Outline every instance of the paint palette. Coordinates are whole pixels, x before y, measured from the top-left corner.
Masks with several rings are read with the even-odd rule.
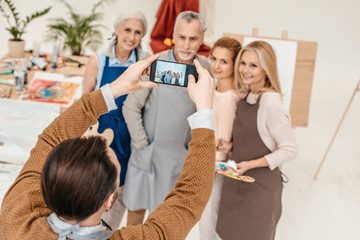
[[[233,167],[229,166],[229,164],[225,162],[216,162],[215,164],[215,168],[216,172],[220,174],[237,180],[245,182],[253,182],[256,180],[253,178],[248,176],[242,175],[239,174]]]

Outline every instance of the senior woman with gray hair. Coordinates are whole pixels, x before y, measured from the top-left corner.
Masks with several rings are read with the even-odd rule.
[[[109,46],[93,55],[90,59],[85,74],[83,84],[83,93],[89,93],[107,84],[112,82],[116,79],[132,64],[149,56],[149,55],[141,49],[141,38],[145,35],[147,28],[147,22],[143,13],[135,10],[133,11],[126,11],[120,14],[116,19],[114,23],[114,32]],[[131,150],[130,147],[130,136],[122,114],[122,106],[127,96],[125,95],[118,98],[115,102],[118,109],[103,115],[98,119],[99,125],[98,131],[101,133],[106,129],[111,129],[114,133],[114,138],[110,146],[115,152],[121,166],[120,181],[120,185],[118,191],[119,196],[112,209],[104,214],[103,219],[109,224],[112,229],[116,229],[120,224],[123,215],[126,208],[123,203],[122,198],[122,191],[129,158]],[[132,217],[130,212],[128,217]]]

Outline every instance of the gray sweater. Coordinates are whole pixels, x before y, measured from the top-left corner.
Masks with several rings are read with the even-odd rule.
[[[124,102],[123,109],[123,115],[125,119],[127,126],[131,136],[131,141],[132,145],[139,149],[143,148],[149,144],[148,137],[144,128],[143,123],[142,114],[149,108],[154,97],[158,89],[143,89],[132,94],[129,94]],[[210,64],[209,59],[205,57],[200,55],[196,55],[196,59],[200,62],[200,64],[210,72]],[[170,60],[172,52],[171,50],[167,50],[159,53],[160,56],[159,59],[164,60]],[[149,77],[145,77],[147,81]]]

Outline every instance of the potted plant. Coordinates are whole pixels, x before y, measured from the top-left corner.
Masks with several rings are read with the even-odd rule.
[[[19,19],[19,14],[11,0],[0,0],[0,11],[7,21],[9,27],[5,28],[12,36],[12,38],[8,40],[9,52],[10,57],[24,57],[24,52],[25,42],[22,38],[22,34],[24,34],[27,26],[32,20],[39,17],[44,15],[50,11],[51,7],[46,8],[43,10],[35,13],[28,16],[24,19]]]
[[[57,0],[66,6],[68,10],[68,17],[62,17],[58,18],[50,19],[51,23],[47,25],[48,29],[46,37],[46,41],[54,41],[63,43],[65,49],[71,50],[72,55],[83,55],[86,46],[95,51],[101,46],[103,39],[100,29],[106,27],[103,25],[98,23],[99,20],[103,19],[103,13],[97,12],[97,9],[106,2],[112,1],[114,0],[101,0],[95,3],[92,8],[91,13],[87,15],[81,15],[75,12],[75,10],[64,0]]]

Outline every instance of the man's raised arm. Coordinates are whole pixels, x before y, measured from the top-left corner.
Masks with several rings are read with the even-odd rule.
[[[88,128],[95,123],[98,117],[102,114],[116,108],[114,100],[121,95],[133,92],[146,87],[156,87],[157,84],[150,82],[141,82],[141,76],[145,71],[149,72],[150,64],[159,57],[156,55],[132,65],[122,75],[109,85],[106,85],[100,90],[85,95],[71,106],[48,126],[39,137],[38,141],[35,147],[31,152],[30,156],[19,175],[4,197],[0,213],[0,239],[52,239],[55,234],[50,228],[45,219],[52,212],[47,207],[41,194],[40,183],[42,169],[48,154],[56,145],[65,140],[70,138],[81,137]]]
[[[192,130],[192,139],[189,145],[189,149],[181,175],[176,183],[173,191],[167,195],[163,203],[158,206],[143,225],[129,226],[115,232],[111,239],[185,239],[188,233],[200,218],[211,193],[213,182],[215,167],[214,113],[212,109],[212,103],[214,84],[213,80],[207,71],[203,69],[199,63],[195,60],[195,65],[199,75],[199,80],[196,84],[193,76],[189,76],[189,83],[188,87],[189,95],[194,102],[198,111],[187,119]]]

